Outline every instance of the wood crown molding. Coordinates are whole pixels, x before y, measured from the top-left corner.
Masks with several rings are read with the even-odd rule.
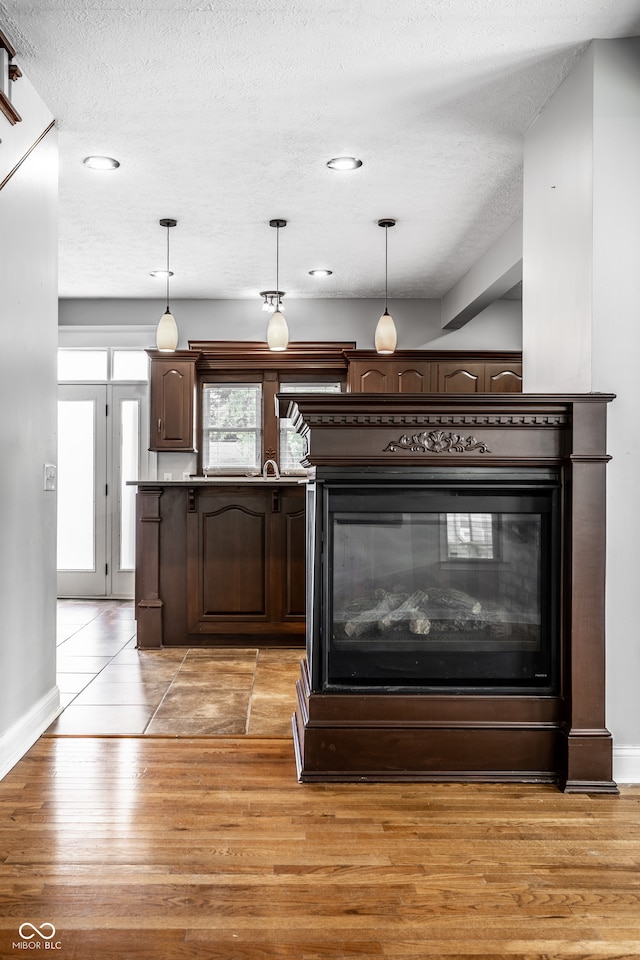
[[[197,366],[198,370],[241,369],[247,370],[254,369],[285,369],[289,366],[294,366],[299,370],[305,367],[316,370],[327,369],[347,370],[346,352],[355,349],[355,343],[351,341],[312,341],[290,342],[285,352],[272,352],[265,342],[259,341],[189,341],[190,350],[198,354]]]

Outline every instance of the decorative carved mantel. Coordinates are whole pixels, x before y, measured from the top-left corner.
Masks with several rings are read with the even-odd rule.
[[[315,476],[308,488],[307,515],[322,527],[325,484],[366,476],[368,483],[382,482],[385,474],[417,483],[436,466],[466,470],[480,466],[489,479],[493,468],[553,469],[560,479],[561,547],[559,583],[561,602],[559,629],[560,683],[553,695],[468,695],[459,693],[335,692],[323,688],[319,681],[322,652],[321,600],[321,529],[310,527],[307,609],[307,654],[299,683],[294,729],[299,776],[302,781],[353,780],[465,780],[555,782],[564,792],[618,792],[612,777],[612,738],[605,725],[605,604],[606,409],[612,394],[559,395],[472,395],[405,394],[279,395],[280,414],[291,418],[306,444],[306,464]]]

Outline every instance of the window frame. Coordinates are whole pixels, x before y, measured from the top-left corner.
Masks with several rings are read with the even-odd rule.
[[[261,382],[254,379],[248,380],[236,378],[232,380],[225,378],[209,378],[203,379],[199,386],[199,401],[201,426],[199,434],[199,456],[201,463],[200,474],[208,476],[246,476],[255,475],[260,472],[264,460],[262,453],[264,446],[263,437],[265,416],[264,411],[264,393]],[[233,465],[229,465],[217,467],[204,464],[205,450],[209,448],[209,440],[208,431],[217,429],[210,425],[206,426],[204,413],[205,407],[204,394],[208,388],[223,385],[242,387],[260,386],[259,403],[259,410],[255,427],[248,428],[242,427],[225,427],[226,431],[231,429],[239,433],[252,433],[257,441],[256,433],[259,433],[259,448],[257,456],[258,461],[254,466],[247,464],[234,470]]]
[[[345,351],[353,348],[353,344],[344,342],[290,344],[286,354],[274,354],[262,343],[219,341],[190,342],[189,347],[199,353],[196,365],[197,381],[196,397],[197,473],[203,477],[203,385],[213,383],[262,383],[263,405],[261,467],[267,459],[273,459],[280,466],[280,427],[276,400],[281,383],[298,383],[339,382],[343,393],[347,389],[347,363]],[[222,476],[239,477],[245,473],[226,474]],[[300,474],[286,474],[293,477]]]

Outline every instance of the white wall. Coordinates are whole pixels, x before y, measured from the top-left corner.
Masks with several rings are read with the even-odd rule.
[[[608,448],[613,458],[608,468],[608,578],[607,601],[609,711],[611,726],[624,755],[624,776],[640,781],[640,620],[637,606],[640,532],[640,499],[637,492],[640,473],[640,433],[637,393],[637,372],[640,342],[640,38],[595,44],[593,329],[592,390],[616,392],[617,396],[608,411]]]
[[[441,329],[439,300],[397,300],[388,301],[398,330],[398,348],[521,350],[521,302],[512,300],[498,301],[459,330],[445,331]],[[379,300],[335,299],[292,299],[285,302],[291,340],[354,340],[359,349],[372,349],[375,326],[384,306]],[[262,341],[266,338],[267,315],[262,313],[260,299],[252,300],[172,300],[171,307],[179,327],[179,348],[186,348],[189,340],[233,339]],[[60,300],[59,319],[62,329],[76,325],[133,325],[156,324],[166,307],[166,300],[78,300]],[[152,339],[146,346],[156,346]]]
[[[523,216],[523,354],[524,388],[527,392],[591,391],[591,333],[592,299],[591,267],[593,251],[592,204],[593,175],[592,170],[593,117],[592,73],[594,49],[591,45],[529,130],[525,140]]]
[[[640,38],[593,42],[532,127],[525,140],[523,314],[524,387],[526,391],[598,391],[618,394],[608,409],[608,452],[614,457],[608,467],[607,624],[607,724],[614,737],[614,777],[620,781],[640,781],[640,631],[637,606],[640,532],[640,510],[637,491],[640,472],[640,433],[637,410],[637,359],[640,354],[640,268]]]
[[[4,775],[54,718],[60,708],[56,676],[56,494],[43,491],[43,464],[56,462],[57,229],[57,132],[51,130],[0,192],[0,302],[2,313],[2,374],[0,378],[0,424],[3,454],[0,465],[0,775]],[[43,113],[42,103],[24,77],[16,85],[14,103],[26,121]],[[14,128],[0,123],[3,146],[11,140]],[[40,126],[31,143],[43,132]]]

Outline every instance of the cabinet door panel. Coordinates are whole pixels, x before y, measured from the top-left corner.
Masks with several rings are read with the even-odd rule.
[[[484,365],[480,363],[466,364],[462,366],[456,363],[442,363],[438,365],[437,382],[437,391],[445,393],[474,393],[481,392],[484,388]]]
[[[282,608],[283,618],[296,617],[305,617],[305,564],[306,560],[305,549],[306,525],[304,503],[298,498],[285,501],[285,511],[284,515],[282,568],[283,572],[283,603]]]
[[[150,449],[159,451],[192,450],[194,446],[194,404],[195,366],[193,361],[175,359],[169,360],[152,359],[150,389],[151,411]]]
[[[518,393],[522,392],[522,369],[521,364],[514,364],[507,368],[502,364],[498,364],[488,363],[485,369],[486,391],[493,393]]]
[[[256,616],[263,617],[267,615],[266,585],[268,581],[267,538],[267,519],[263,502],[225,505],[216,510],[205,507],[200,515],[202,596],[201,613],[205,616]]]
[[[386,366],[372,367],[363,363],[356,362],[351,364],[350,375],[351,392],[365,392],[369,393],[378,392],[389,392],[394,390],[392,372],[390,366]]]
[[[400,393],[422,393],[430,391],[430,370],[428,365],[424,364],[419,367],[408,368],[400,365],[396,365],[397,375],[396,373],[397,391]]]

